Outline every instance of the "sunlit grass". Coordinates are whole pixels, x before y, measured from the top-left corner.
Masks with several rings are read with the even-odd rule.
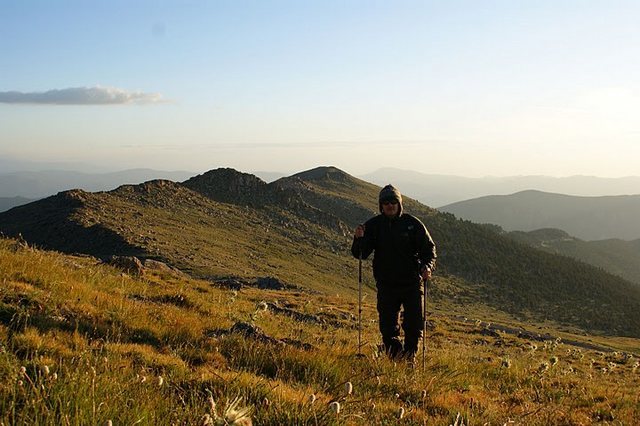
[[[0,422],[7,424],[106,424],[110,419],[113,424],[201,424],[233,408],[237,413],[246,407],[254,424],[267,425],[297,424],[453,424],[457,418],[467,424],[586,424],[600,422],[636,424],[640,413],[638,357],[628,353],[639,349],[637,340],[598,338],[598,342],[621,347],[619,353],[587,350],[557,342],[538,342],[502,333],[486,333],[487,316],[475,321],[483,312],[470,313],[467,320],[439,311],[429,314],[437,327],[428,334],[425,371],[421,367],[421,353],[415,368],[388,360],[376,350],[379,341],[373,300],[364,300],[362,357],[357,357],[356,301],[342,295],[244,288],[237,292],[215,284],[162,273],[147,273],[142,277],[131,277],[92,259],[30,249],[12,250],[12,240],[0,240]],[[253,325],[272,341],[228,332],[237,321]],[[307,322],[267,307],[271,304],[319,319]]]

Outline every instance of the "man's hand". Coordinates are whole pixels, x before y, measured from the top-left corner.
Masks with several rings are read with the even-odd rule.
[[[423,280],[426,281],[432,278],[432,272],[430,268],[429,267],[425,267],[427,268],[424,268],[421,274]]]
[[[365,226],[361,224],[362,225],[358,225],[355,230],[354,235],[355,238],[361,238],[364,236],[365,230]]]

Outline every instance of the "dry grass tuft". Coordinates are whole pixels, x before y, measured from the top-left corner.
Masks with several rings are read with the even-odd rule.
[[[10,239],[0,241],[0,423],[9,424],[216,424],[224,419],[229,424],[279,425],[284,424],[337,425],[402,424],[586,424],[600,422],[635,424],[640,414],[640,373],[637,340],[598,337],[598,343],[620,347],[619,352],[598,352],[562,343],[568,339],[582,339],[565,333],[563,341],[540,342],[512,334],[487,332],[487,328],[444,312],[429,313],[437,328],[429,333],[425,371],[390,361],[377,352],[378,334],[374,304],[364,303],[363,341],[365,358],[356,358],[354,301],[340,295],[246,288],[236,292],[210,283],[164,273],[147,273],[144,277],[132,278],[90,259],[36,250],[13,250]],[[239,321],[259,328],[269,339],[229,331]],[[470,312],[467,318],[482,318],[481,324],[506,320],[488,312]],[[304,322],[313,316],[323,320]]]

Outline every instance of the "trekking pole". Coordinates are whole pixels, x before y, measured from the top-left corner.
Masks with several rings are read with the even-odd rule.
[[[422,348],[422,370],[424,374],[425,368],[426,344],[427,320],[427,295],[428,279],[424,279],[423,282],[424,286],[423,293],[423,325]]]
[[[360,249],[359,254],[359,274],[358,283],[359,281],[358,290],[358,357],[362,357],[361,350],[361,325],[362,303],[362,249]]]

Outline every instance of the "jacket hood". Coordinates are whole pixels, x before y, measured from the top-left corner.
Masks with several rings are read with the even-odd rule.
[[[402,197],[400,191],[392,185],[390,184],[382,188],[379,194],[379,209],[380,213],[383,213],[382,203],[385,201],[394,200],[398,201],[399,208],[398,217],[402,214],[403,209],[402,202]]]

